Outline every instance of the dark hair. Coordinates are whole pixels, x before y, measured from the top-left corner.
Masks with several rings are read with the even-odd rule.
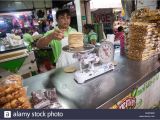
[[[64,14],[68,14],[66,15],[71,16],[70,10],[68,9],[59,9],[56,13],[56,18],[57,20],[59,16],[63,16]]]
[[[90,30],[94,30],[94,26],[91,24],[85,24],[83,27],[86,29],[90,31]]]
[[[22,28],[22,32],[23,34],[28,33],[29,33],[29,28]]]
[[[32,30],[35,31],[39,31],[37,27],[33,27]]]
[[[122,32],[123,31],[123,27],[121,26],[118,27],[118,32]]]

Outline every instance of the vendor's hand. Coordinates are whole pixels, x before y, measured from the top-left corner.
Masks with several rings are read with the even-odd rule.
[[[66,30],[67,29],[60,29],[61,32],[62,30],[63,34]]]
[[[94,45],[96,45],[96,40],[91,40],[91,44]]]
[[[54,39],[58,40],[62,40],[64,37],[64,32],[58,29],[56,29],[52,34]]]

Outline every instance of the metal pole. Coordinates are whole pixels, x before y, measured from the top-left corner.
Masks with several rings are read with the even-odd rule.
[[[88,20],[87,13],[86,8],[87,10],[87,4],[85,0],[84,3],[85,12],[86,20],[86,24],[88,24]]]
[[[81,15],[81,11],[80,0],[75,0],[76,14],[77,18],[78,30],[80,32],[82,32],[82,24]]]

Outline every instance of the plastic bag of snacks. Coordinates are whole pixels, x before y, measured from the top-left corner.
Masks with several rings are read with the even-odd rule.
[[[22,85],[22,77],[18,75],[11,75],[5,78],[0,81],[0,108],[9,109],[30,109],[31,107],[30,103],[26,94],[26,90]]]
[[[62,109],[62,107],[58,101],[57,98],[56,91],[53,87],[53,89],[46,89],[34,91],[31,93],[32,97],[31,99],[33,107],[33,108],[38,109]]]

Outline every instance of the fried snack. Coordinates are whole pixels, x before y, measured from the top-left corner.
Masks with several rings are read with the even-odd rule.
[[[18,85],[22,86],[22,77],[19,75],[11,75],[5,78],[6,80],[6,84],[10,84],[15,83]]]
[[[11,102],[5,104],[2,108],[5,109],[30,109],[31,107],[30,102],[29,102],[27,97],[21,96],[23,97],[20,97],[11,101]]]
[[[11,104],[12,103],[7,103],[3,106],[1,107],[4,109],[12,109]]]
[[[22,104],[19,100],[15,99],[10,102],[11,104],[12,109],[16,108]]]
[[[16,99],[22,96],[26,96],[26,92],[24,88],[19,88],[18,90],[13,92],[14,93],[8,94],[5,96],[0,98],[0,105],[2,105],[6,103],[12,101],[10,100]]]
[[[17,100],[22,103],[25,103],[23,102],[28,101],[28,98],[25,96],[21,96],[23,97],[19,97]]]
[[[29,101],[24,102],[21,106],[19,106],[15,109],[31,109],[31,105]]]
[[[21,88],[21,86],[14,84],[10,84],[12,85],[8,85],[1,87],[0,88],[0,97],[5,96],[8,94],[10,94],[16,91],[20,88]]]
[[[1,97],[0,100],[0,105],[2,105],[6,103],[7,103],[12,100],[13,96],[10,94],[5,97]]]
[[[131,17],[131,21],[137,22],[135,21],[139,22],[142,21],[140,22],[146,21],[150,22],[151,21],[159,21],[160,19],[160,10],[159,9],[155,10],[152,10],[148,8],[144,8],[137,10],[133,12],[132,13]]]
[[[31,108],[30,102],[29,101],[27,97],[25,88],[22,87],[22,80],[21,76],[17,75],[11,75],[3,79],[0,83],[0,107],[6,109],[27,109]]]
[[[20,106],[25,102],[28,101],[27,97],[21,96],[23,97],[20,97],[11,101],[10,104],[11,102],[11,106],[14,110],[14,108],[18,108]]]
[[[134,12],[133,13],[131,17],[131,22],[129,26],[129,31],[126,42],[127,54],[128,58],[135,60],[145,60],[156,54],[160,49],[159,36],[160,29],[158,20],[158,16],[160,16],[160,11],[158,10],[151,10],[147,8],[143,8],[143,9],[138,10]]]
[[[11,75],[5,78],[0,81],[0,97],[5,96],[8,94],[9,94],[15,91],[19,88],[22,87],[22,80],[21,76],[17,75]]]

